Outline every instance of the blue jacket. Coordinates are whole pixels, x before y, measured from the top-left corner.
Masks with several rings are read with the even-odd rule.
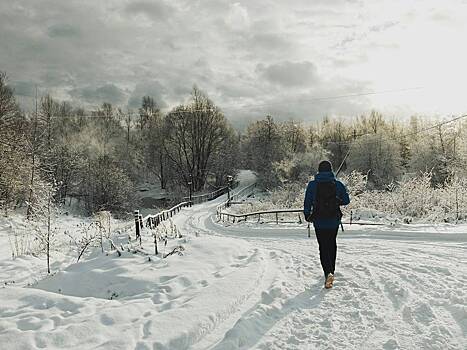
[[[342,182],[336,179],[333,172],[320,172],[315,175],[315,179],[309,182],[305,193],[304,206],[304,214],[306,219],[311,213],[313,204],[316,192],[316,183],[321,182],[335,181],[336,185],[336,195],[340,201],[340,205],[346,205],[350,203],[350,199],[346,189]],[[318,219],[314,220],[313,224],[315,228],[329,229],[333,229],[338,227],[341,222],[339,218],[334,219]]]

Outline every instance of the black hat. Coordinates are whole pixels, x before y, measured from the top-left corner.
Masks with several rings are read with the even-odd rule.
[[[318,168],[318,172],[332,172],[332,165],[329,161],[325,160],[324,160],[320,162]]]

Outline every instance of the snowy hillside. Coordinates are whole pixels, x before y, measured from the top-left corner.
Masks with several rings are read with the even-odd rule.
[[[167,247],[159,247],[165,254],[178,244],[184,247],[183,255],[174,254],[164,259],[153,255],[152,238],[146,228],[143,232],[143,249],[148,254],[124,252],[121,257],[114,251],[106,255],[96,251],[75,264],[76,256],[66,252],[54,256],[53,275],[44,276],[45,264],[40,258],[20,257],[12,261],[8,240],[9,226],[3,223],[0,229],[0,335],[0,349],[176,349],[467,349],[467,226],[357,226],[346,227],[346,231],[339,233],[335,288],[324,290],[316,240],[307,237],[306,226],[297,224],[265,225],[249,223],[238,224],[216,223],[215,207],[225,199],[225,195],[214,201],[184,209],[173,219],[183,237],[169,241]],[[253,180],[250,173],[242,173],[241,189]],[[115,237],[116,241],[125,241],[129,231]]]

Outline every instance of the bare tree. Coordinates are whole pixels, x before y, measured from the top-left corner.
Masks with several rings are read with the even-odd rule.
[[[212,169],[212,173],[215,177],[215,185],[219,187],[225,185],[228,181],[227,176],[235,176],[239,168],[240,157],[239,140],[239,136],[232,127],[228,127],[225,138],[217,152],[215,152],[211,158],[209,169]]]
[[[213,103],[208,97],[195,87],[193,87],[191,103],[186,106],[180,106],[171,111],[165,118],[164,126],[166,138],[164,146],[168,157],[177,171],[180,184],[187,186],[190,181],[192,181],[194,190],[199,191],[204,187],[209,171],[209,162],[214,153],[219,150],[226,134],[227,126],[227,122],[222,112]]]
[[[168,166],[168,159],[165,146],[164,123],[163,117],[161,112],[153,98],[145,96],[142,101],[142,107],[139,109],[141,133],[140,131],[142,148],[144,152],[147,167],[149,171],[159,179],[162,189],[165,189],[168,181],[167,176],[169,171]]]

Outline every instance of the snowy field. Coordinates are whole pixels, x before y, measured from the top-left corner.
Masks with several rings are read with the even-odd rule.
[[[159,247],[164,254],[179,244],[184,247],[184,255],[172,255],[164,259],[154,256],[152,240],[148,231],[144,231],[143,248],[149,255],[124,252],[120,258],[114,250],[106,255],[97,250],[76,264],[76,256],[66,249],[53,255],[52,276],[46,276],[44,258],[20,257],[12,261],[8,238],[11,228],[5,220],[0,222],[0,312],[0,349],[132,349],[386,349],[467,349],[467,226],[352,226],[339,233],[335,287],[330,290],[324,290],[316,240],[307,236],[306,225],[243,224],[216,223],[215,206],[226,200],[224,196],[214,201],[184,209],[173,219],[183,237],[169,241],[167,247]],[[253,180],[243,173],[241,188]],[[124,242],[128,233],[123,233],[114,240]],[[69,218],[68,225],[76,225],[76,219]]]

